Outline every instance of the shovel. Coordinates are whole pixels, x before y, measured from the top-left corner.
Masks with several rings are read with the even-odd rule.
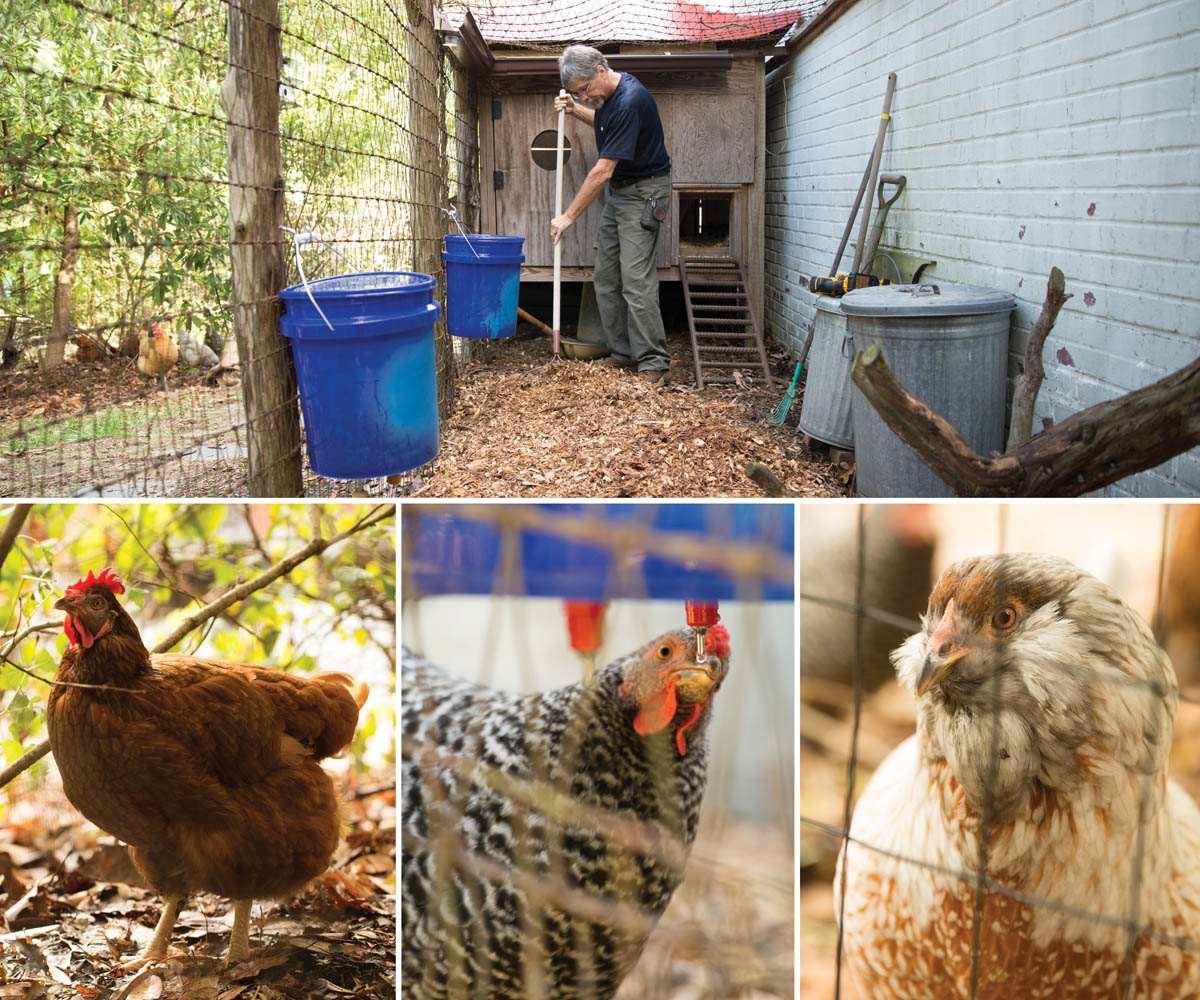
[[[793,378],[790,386],[781,400],[766,418],[768,424],[780,426],[784,423],[794,399],[798,378],[803,367],[803,360],[797,364]]]

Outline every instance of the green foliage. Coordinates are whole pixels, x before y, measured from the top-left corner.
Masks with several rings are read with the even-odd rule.
[[[35,505],[0,571],[0,646],[10,662],[0,663],[0,756],[6,765],[44,736],[44,701],[64,645],[60,613],[52,609],[65,586],[91,571],[113,568],[127,587],[122,599],[151,647],[185,618],[239,582],[252,578],[303,547],[312,536],[314,517],[326,539],[355,525],[371,508],[355,505],[151,503]],[[299,673],[341,670],[387,691],[394,687],[395,597],[394,517],[388,519],[311,558],[191,632],[175,649],[221,659],[267,665]],[[375,696],[362,714],[362,731],[353,748],[359,763],[370,733],[394,724],[390,696]],[[14,507],[0,507],[0,526],[7,522]]]

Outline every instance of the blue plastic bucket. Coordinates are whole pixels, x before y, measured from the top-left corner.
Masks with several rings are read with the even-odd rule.
[[[279,293],[284,305],[280,331],[291,340],[311,466],[318,475],[338,479],[359,479],[392,475],[421,466],[438,455],[438,422],[433,328],[441,309],[432,297],[437,283],[430,275],[408,272],[378,272],[336,276],[286,288]]]
[[[446,266],[446,308],[447,330],[453,336],[475,339],[497,339],[509,337],[515,334],[521,264],[525,259],[522,249],[525,238],[482,234],[446,235],[442,257]]]

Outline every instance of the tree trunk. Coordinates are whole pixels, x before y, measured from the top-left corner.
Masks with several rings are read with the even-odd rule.
[[[297,497],[303,495],[302,463],[296,377],[288,342],[279,331],[280,303],[278,295],[285,282],[283,235],[284,208],[279,127],[281,46],[277,0],[246,0],[228,7],[229,66],[220,96],[227,118],[233,325],[236,336],[246,417],[249,460],[249,495],[257,497]]]
[[[71,292],[77,263],[79,239],[78,219],[74,205],[66,204],[64,211],[64,236],[62,254],[54,291],[52,322],[43,363],[43,370],[51,370],[63,362],[66,344],[70,334],[71,324]]]
[[[975,453],[951,425],[914,396],[895,378],[876,344],[857,355],[851,375],[855,383],[901,440],[959,496],[1033,497],[1078,496],[1157,465],[1200,443],[1200,359],[1144,388],[1080,411],[1034,436],[1004,455],[986,459]]]
[[[448,165],[444,149],[445,125],[441,118],[440,57],[441,48],[433,20],[433,0],[406,0],[406,50],[410,96],[408,103],[408,131],[414,146],[410,176],[410,229],[413,241],[414,270],[437,277],[439,288],[445,289],[444,270],[441,253],[445,224],[441,209],[448,206],[447,175]],[[452,409],[455,386],[455,369],[452,344],[446,330],[444,310],[435,327],[436,372],[439,418],[445,421]]]

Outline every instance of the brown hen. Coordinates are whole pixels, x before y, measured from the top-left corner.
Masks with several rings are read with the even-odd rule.
[[[340,752],[352,739],[366,690],[341,673],[299,678],[274,669],[218,662],[180,654],[149,654],[134,622],[115,598],[125,589],[109,570],[74,583],[54,606],[66,613],[65,630],[70,644],[61,661],[46,710],[49,737],[68,800],[94,824],[127,844],[135,866],[166,901],[152,940],[133,965],[164,959],[179,906],[190,891],[206,890],[235,900],[234,922],[227,960],[230,965],[249,956],[248,921],[252,899],[288,897],[325,870],[339,839],[340,818],[332,781],[316,761]]]

